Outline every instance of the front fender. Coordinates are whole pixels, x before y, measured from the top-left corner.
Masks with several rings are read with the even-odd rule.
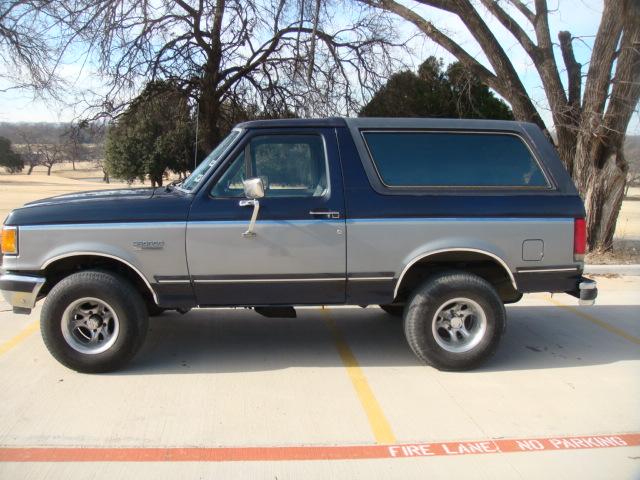
[[[167,224],[147,223],[113,224],[95,224],[32,226],[19,227],[19,255],[12,266],[17,270],[41,271],[55,261],[67,257],[81,255],[95,255],[107,257],[122,261],[138,272],[148,284],[153,282],[156,276],[188,276],[184,246],[186,222],[175,222]],[[139,247],[141,242],[147,242],[159,248],[144,249]]]

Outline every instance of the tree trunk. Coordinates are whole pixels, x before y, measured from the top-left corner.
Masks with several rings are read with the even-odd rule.
[[[222,93],[219,89],[221,63],[223,58],[223,51],[221,39],[222,31],[222,22],[225,11],[225,0],[216,0],[216,7],[211,30],[211,44],[201,83],[201,94],[199,100],[199,126],[198,139],[202,151],[207,155],[222,139],[221,119]]]
[[[34,168],[34,165],[32,164],[30,164],[29,167],[27,174],[27,175],[31,175]]]
[[[199,100],[198,142],[200,149],[206,154],[213,150],[218,143],[222,140],[223,133],[220,127],[220,120],[221,106],[220,101],[215,92],[205,88]],[[205,86],[210,82],[204,81]]]
[[[587,158],[576,158],[576,165],[583,165],[575,179],[585,203],[588,230],[587,234],[589,250],[604,252],[610,250],[612,247],[616,224],[624,196],[628,170],[628,165],[623,155],[622,146],[619,145],[609,150],[594,148],[587,152]]]
[[[72,161],[72,169],[75,171],[76,170],[75,159],[70,160]]]
[[[47,175],[50,176],[51,174],[52,165],[48,165],[47,168]]]

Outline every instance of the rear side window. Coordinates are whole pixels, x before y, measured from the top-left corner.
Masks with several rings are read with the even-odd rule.
[[[536,160],[520,137],[510,134],[483,133],[429,132],[398,132],[364,131],[363,136],[382,182],[388,187],[449,187],[548,188],[549,184]]]

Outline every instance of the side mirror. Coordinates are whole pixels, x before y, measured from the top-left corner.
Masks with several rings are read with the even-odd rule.
[[[250,178],[243,181],[243,185],[245,197],[252,200],[258,199],[264,197],[264,187],[262,179],[257,177],[255,178]]]

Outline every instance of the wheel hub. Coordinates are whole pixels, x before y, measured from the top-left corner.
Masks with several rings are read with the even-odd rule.
[[[471,350],[482,340],[487,328],[487,321],[485,312],[478,302],[469,298],[459,297],[448,300],[437,309],[432,321],[432,332],[438,345],[448,352],[455,353],[461,353]]]
[[[462,318],[455,316],[457,317],[452,318],[450,322],[451,327],[455,329],[459,329],[462,327],[463,323]]]
[[[63,336],[69,346],[80,353],[92,355],[104,352],[113,346],[119,336],[120,323],[115,311],[106,301],[93,297],[83,297],[69,304],[63,313],[61,321],[61,328]]]
[[[88,320],[87,324],[88,328],[92,329],[94,330],[98,328],[102,325],[103,321],[101,316],[94,314]]]

